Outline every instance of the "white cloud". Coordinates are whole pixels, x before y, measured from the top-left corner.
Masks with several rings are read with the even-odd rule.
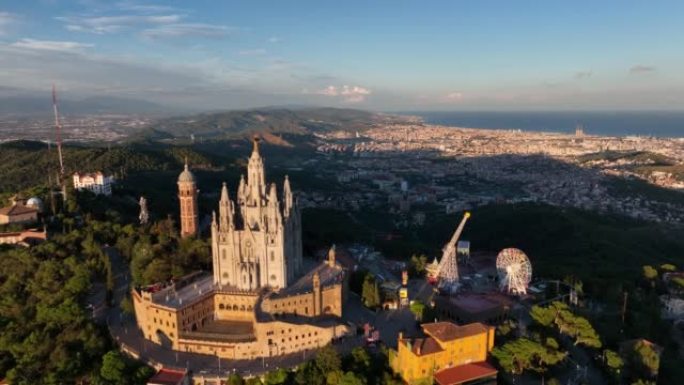
[[[67,29],[71,31],[87,32],[97,34],[116,33],[132,27],[145,27],[175,23],[178,23],[184,17],[177,14],[168,14],[164,15],[128,15],[106,16],[87,17],[81,16],[59,16],[54,19],[64,22]]]
[[[331,85],[329,86],[314,93],[321,95],[330,96],[338,96],[339,94],[337,87]]]
[[[6,35],[8,27],[16,21],[16,17],[13,15],[7,12],[0,12],[0,36]]]
[[[460,92],[449,92],[445,97],[446,100],[449,101],[459,101],[463,100],[463,94]]]
[[[174,8],[170,6],[161,5],[153,4],[138,4],[133,2],[127,1],[124,1],[116,3],[116,7],[121,10],[127,11],[131,11],[143,13],[153,13],[166,12],[174,10]]]
[[[257,56],[264,55],[268,52],[264,49],[259,48],[261,49],[252,49],[239,51],[238,54],[242,56]]]
[[[370,89],[359,86],[352,86],[344,85],[340,87],[331,85],[313,92],[314,94],[332,97],[339,97],[343,101],[349,103],[356,103],[363,102],[366,98],[366,97],[372,93]],[[304,89],[303,93],[312,93]]]
[[[340,93],[344,98],[345,102],[355,103],[364,101],[366,96],[371,94],[370,90],[366,88],[358,86],[354,86],[350,87],[344,84]]]
[[[273,44],[282,42],[283,40],[283,39],[278,37],[272,36],[274,37],[271,37],[267,40],[268,42]]]
[[[28,38],[25,38],[11,44],[12,47],[34,50],[54,51],[65,52],[78,52],[94,46],[91,44],[69,41],[62,41],[40,40]]]
[[[142,36],[149,38],[167,38],[191,36],[200,37],[224,37],[235,31],[235,28],[230,28],[225,26],[199,23],[177,23],[175,24],[168,24],[146,29],[141,32]]]

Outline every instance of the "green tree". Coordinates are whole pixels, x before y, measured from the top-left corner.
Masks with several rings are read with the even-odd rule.
[[[264,379],[264,385],[278,385],[285,384],[288,379],[288,371],[283,368],[276,369],[278,370],[271,371],[267,373]]]
[[[653,267],[649,265],[645,265],[644,267],[643,265],[643,275],[645,279],[651,281],[657,278],[658,276],[658,271]]]
[[[294,383],[298,385],[323,385],[325,382],[325,378],[323,374],[316,364],[312,361],[308,361],[297,368],[294,378]]]
[[[370,355],[366,349],[362,347],[355,347],[351,352],[351,359],[348,367],[352,372],[360,374],[366,374],[370,375],[370,372],[372,363],[372,359]]]
[[[644,340],[639,340],[632,345],[629,353],[630,363],[632,367],[641,377],[648,378],[652,378],[657,375],[660,364],[660,356],[652,343]]]
[[[556,301],[545,307],[534,305],[530,311],[530,315],[533,320],[544,327],[557,327],[560,333],[574,338],[575,345],[581,344],[589,347],[598,348],[602,346],[599,335],[588,320],[571,312],[568,306],[561,302]]]
[[[506,343],[503,345],[492,350],[492,356],[496,358],[499,364],[507,372],[513,374],[520,374],[527,370],[543,373],[550,367],[559,363],[567,357],[567,353],[542,345],[535,341],[525,338],[521,338]]]
[[[413,277],[419,277],[425,275],[425,270],[427,263],[427,256],[423,255],[419,256],[415,254],[411,256],[409,262],[409,266],[408,273]]]
[[[149,284],[158,282],[162,282],[167,280],[172,277],[171,271],[171,267],[168,262],[162,259],[155,259],[146,267],[143,276],[143,282]]]
[[[240,375],[233,373],[228,378],[228,380],[227,385],[244,385],[244,380]]]
[[[118,384],[126,384],[126,362],[123,356],[117,351],[108,351],[103,357],[100,372],[101,377],[106,380]]]
[[[341,370],[341,359],[338,352],[332,347],[333,346],[329,344],[318,350],[315,360],[315,365],[322,373],[326,373]]]
[[[354,372],[348,371],[341,377],[339,382],[337,383],[340,385],[366,385],[366,381],[362,378],[356,375]]]
[[[426,305],[422,302],[418,300],[413,300],[415,301],[412,301],[409,307],[410,311],[413,313],[416,318],[417,321],[423,321],[426,311],[427,305]]]
[[[130,297],[131,296],[127,294],[121,301],[120,306],[121,309],[125,314],[132,315],[134,314],[134,306],[132,301]]]
[[[667,263],[665,264],[661,264],[660,267],[661,270],[667,272],[673,272],[677,270],[677,268],[676,266],[672,264]]]
[[[624,361],[617,352],[610,350],[604,350],[605,364],[609,370],[614,376],[619,377],[619,376],[624,365]]]
[[[370,308],[374,308],[381,305],[381,300],[377,283],[371,274],[367,274],[364,280],[362,291],[362,298],[364,305]]]

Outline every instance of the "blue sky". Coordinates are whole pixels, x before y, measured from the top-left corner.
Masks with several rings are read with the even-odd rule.
[[[310,104],[389,110],[681,109],[684,98],[684,2],[680,1],[382,1],[61,1],[4,1],[0,2],[0,95],[47,92],[54,81],[66,96],[79,97],[102,95],[145,99],[163,104],[199,108],[240,108],[269,105]]]

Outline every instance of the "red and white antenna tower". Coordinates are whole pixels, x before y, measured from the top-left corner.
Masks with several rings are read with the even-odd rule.
[[[56,88],[54,84],[52,86],[52,95],[54,116],[55,120],[56,138],[59,159],[60,171],[60,177],[64,177],[64,167],[62,154],[61,143],[61,128],[62,128],[60,123],[57,102],[57,97]]]

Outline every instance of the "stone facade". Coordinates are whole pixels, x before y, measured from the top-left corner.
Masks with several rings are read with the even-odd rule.
[[[339,322],[347,292],[344,270],[334,261],[328,260],[293,284],[291,288],[277,292],[266,289],[258,291],[244,291],[214,284],[211,276],[201,275],[191,276],[166,287],[152,287],[141,290],[132,290],[132,296],[138,326],[146,338],[170,349],[216,355],[233,359],[247,359],[284,354],[322,346],[334,338],[343,336],[349,332],[347,327]]]
[[[107,176],[99,171],[94,173],[75,173],[73,176],[73,187],[77,190],[88,190],[96,194],[100,194],[110,196],[112,192],[111,187],[114,180],[112,176]]]
[[[211,230],[214,282],[221,285],[236,287],[243,290],[254,290],[265,287],[286,288],[302,270],[301,214],[292,192],[288,178],[284,180],[282,204],[278,197],[276,185],[267,186],[265,177],[264,164],[259,152],[259,141],[255,139],[253,151],[248,161],[247,180],[242,176],[237,191],[237,205],[230,199],[227,186],[223,185],[219,206],[218,220],[214,214]]]
[[[160,284],[132,290],[132,297],[138,326],[145,338],[173,350],[211,354],[230,359],[245,359],[286,354],[320,347],[350,332],[349,327],[340,322],[347,293],[346,271],[336,260],[333,248],[326,260],[301,277],[302,257],[300,213],[286,177],[284,184],[282,209],[274,184],[266,191],[263,163],[256,140],[248,168],[248,180],[241,180],[237,196],[237,206],[228,196],[227,186],[223,186],[219,207],[219,217],[213,216],[212,228],[213,274],[195,273],[165,285]],[[187,198],[181,192],[181,206],[190,205],[196,216],[196,191],[194,178],[187,168],[178,179],[179,190],[188,192]]]

